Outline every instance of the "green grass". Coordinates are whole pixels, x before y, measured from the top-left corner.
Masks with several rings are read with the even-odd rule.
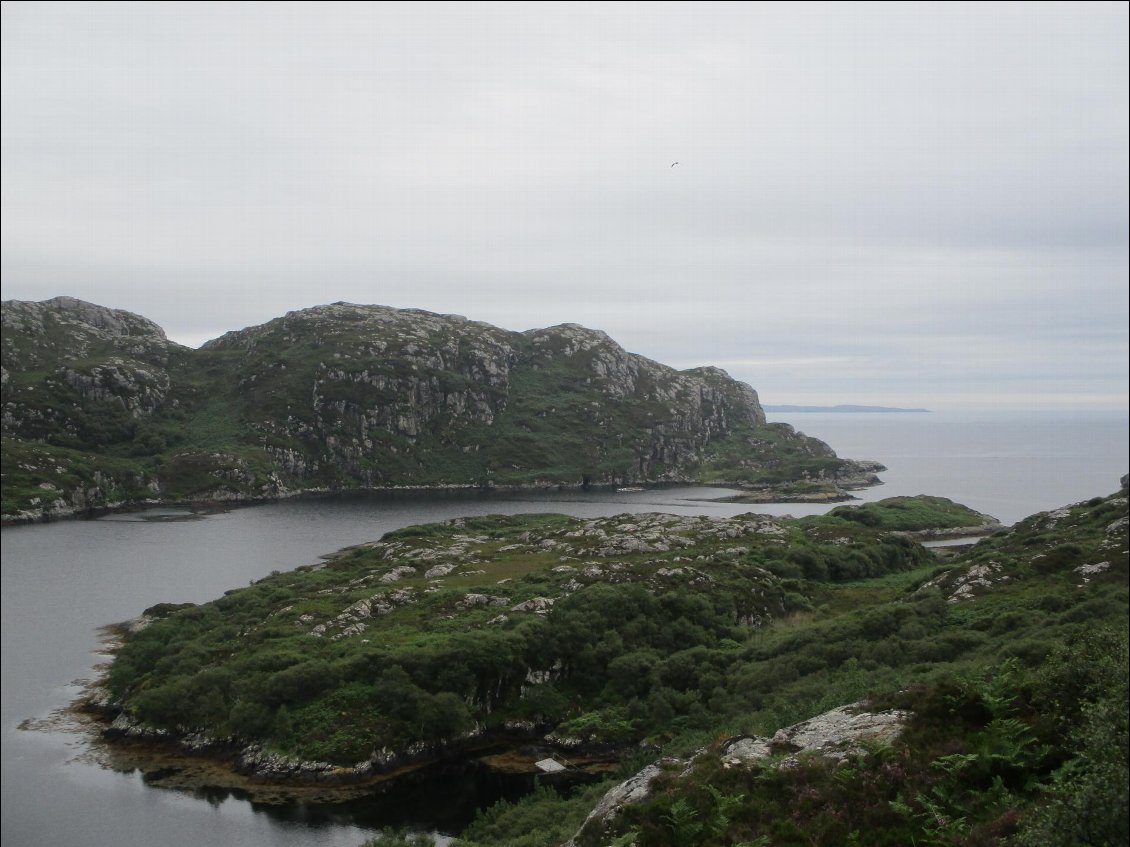
[[[886,530],[915,531],[939,529],[978,527],[986,524],[987,517],[947,498],[922,495],[910,497],[895,497],[863,504],[837,507],[826,515],[809,519],[812,523],[833,526],[853,523]]]

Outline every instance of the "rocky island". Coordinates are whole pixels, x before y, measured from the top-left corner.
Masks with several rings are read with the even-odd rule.
[[[139,504],[273,499],[305,492],[445,488],[616,486],[691,482],[749,487],[759,498],[844,500],[846,489],[875,483],[881,466],[838,458],[829,446],[782,423],[767,424],[755,390],[710,366],[680,372],[624,350],[604,333],[571,324],[517,333],[452,315],[340,303],[293,312],[265,324],[229,333],[194,350],[169,341],[160,327],[141,316],[65,297],[39,302],[4,301],[0,400],[2,404],[3,520],[36,520]]]

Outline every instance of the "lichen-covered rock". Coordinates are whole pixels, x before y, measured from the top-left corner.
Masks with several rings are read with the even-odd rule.
[[[541,597],[535,597],[519,603],[512,607],[510,611],[515,612],[522,612],[545,613],[550,609],[555,602],[553,598]]]
[[[808,720],[779,730],[767,743],[772,751],[790,751],[794,753],[816,753],[826,758],[841,760],[862,751],[863,742],[890,744],[901,734],[909,715],[899,710],[872,712],[864,701],[833,709]],[[746,764],[758,761],[757,744],[742,747],[728,746],[722,749],[723,762],[731,762],[735,759]],[[794,755],[783,760],[781,766],[788,766],[797,760]]]
[[[652,783],[669,768],[683,766],[685,761],[673,759],[665,759],[647,766],[625,781],[609,789],[590,813],[576,835],[561,847],[583,847],[598,843],[610,824],[622,811],[625,807],[637,804],[647,799],[651,794]]]
[[[1001,573],[1003,567],[997,562],[990,561],[971,565],[962,572],[954,574],[946,574],[925,583],[918,589],[920,592],[939,587],[947,594],[947,602],[954,603],[974,599],[979,591],[991,588],[996,582],[1008,581],[1009,575]]]

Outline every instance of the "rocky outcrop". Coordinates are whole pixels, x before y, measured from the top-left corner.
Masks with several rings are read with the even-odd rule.
[[[66,296],[38,303],[15,301],[3,302],[2,381],[4,434],[22,437],[82,440],[94,428],[88,412],[109,407],[99,418],[114,417],[117,411],[133,419],[154,414],[168,401],[171,382],[168,366],[185,349],[168,341],[162,329],[149,320],[125,311],[109,309]],[[112,434],[99,431],[98,438]],[[107,421],[98,421],[104,431]]]
[[[797,762],[797,756],[804,754],[817,754],[827,759],[842,760],[862,752],[864,742],[889,744],[897,738],[909,717],[907,713],[896,710],[877,712],[869,711],[866,703],[859,702],[836,708],[803,722],[781,729],[771,738],[745,736],[732,739],[721,746],[720,755],[724,767],[750,766],[781,753],[789,753],[775,765],[779,767],[789,767]]]
[[[290,455],[291,473],[324,475],[327,468],[341,468],[370,485],[389,480],[389,473],[369,460],[376,454],[409,450],[423,436],[451,436],[464,425],[491,426],[506,404],[510,370],[517,357],[511,343],[519,336],[456,316],[340,303],[292,313],[262,326],[228,334],[203,346],[204,354],[239,354],[229,358],[250,425],[267,436],[278,459]]]
[[[919,594],[938,590],[949,604],[969,602],[1010,582],[1027,580],[1039,575],[1058,574],[1071,579],[1079,590],[1125,578],[1128,529],[1128,501],[1124,489],[1112,495],[1036,514],[979,542],[961,564],[926,581],[918,589]]]
[[[910,715],[900,711],[871,712],[864,701],[836,708],[808,720],[780,730],[771,738],[745,736],[728,740],[713,754],[702,749],[686,760],[668,758],[649,765],[605,794],[577,832],[563,847],[593,847],[604,842],[610,826],[626,807],[640,803],[652,796],[654,782],[665,774],[678,780],[693,773],[696,760],[705,755],[718,755],[724,767],[766,767],[785,768],[795,766],[801,755],[815,755],[838,761],[863,752],[865,743],[891,744],[900,735]]]
[[[170,382],[167,372],[160,370],[153,371],[144,369],[119,358],[114,358],[101,365],[97,365],[84,372],[65,367],[61,368],[58,373],[65,384],[76,391],[83,402],[103,403],[108,402],[119,403],[133,418],[152,414],[159,409],[168,395]]]
[[[549,553],[574,564],[560,564],[549,569],[560,588],[551,596],[535,596],[516,602],[504,595],[479,591],[461,593],[449,610],[453,615],[476,609],[497,608],[500,614],[488,623],[500,624],[517,615],[547,616],[558,601],[591,585],[639,583],[658,594],[671,589],[712,590],[717,580],[705,569],[721,561],[735,571],[754,545],[785,545],[789,532],[780,519],[767,516],[744,515],[736,518],[637,513],[582,520],[552,532],[522,533],[518,542],[500,547],[488,536],[454,532],[448,537],[388,538],[362,545],[366,552],[377,557],[382,565],[348,582],[348,600],[332,618],[301,614],[295,621],[308,635],[333,641],[365,634],[377,619],[419,602],[424,597],[447,587],[449,580],[461,581],[484,572],[475,566],[500,557],[532,557]],[[735,624],[752,629],[764,626],[786,614],[785,594],[777,577],[760,567],[750,566],[746,573],[751,579],[747,592],[730,590],[735,606]],[[561,676],[561,662],[549,670],[530,669],[526,682],[531,685]],[[422,575],[429,586],[422,591],[409,586],[393,588],[397,583]],[[437,524],[455,531],[465,526],[465,519],[459,518]],[[620,561],[638,554],[650,554],[640,563]],[[579,739],[565,746],[584,746],[586,739]],[[496,584],[500,591],[512,581],[505,579]],[[681,554],[672,558],[657,558],[674,551]],[[382,589],[369,595],[369,585]],[[709,555],[702,551],[702,545],[710,545]],[[367,592],[358,599],[353,591]]]
[[[679,372],[624,350],[604,333],[569,324],[519,334],[456,316],[340,303],[294,313],[262,326],[225,335],[203,348],[210,354],[239,354],[234,363],[250,424],[265,435],[274,459],[300,479],[322,478],[371,486],[437,482],[496,484],[543,482],[574,484],[673,481],[689,478],[707,455],[709,444],[742,428],[766,423],[754,390],[712,367]],[[424,452],[448,451],[475,469],[472,478],[439,475],[412,467]],[[282,394],[289,398],[285,417],[267,399]]]
[[[57,356],[62,352],[79,357],[88,355],[99,341],[111,340],[118,343],[125,352],[148,356],[170,345],[162,328],[150,320],[130,312],[108,308],[70,297],[60,296],[42,302],[4,301],[1,320],[5,333],[39,339],[31,350],[24,349],[22,354],[34,357],[31,361],[42,363],[44,355]],[[16,342],[12,338],[10,342],[15,350]]]
[[[626,807],[640,803],[651,796],[653,783],[661,776],[671,771],[688,770],[690,760],[667,758],[647,766],[625,781],[609,789],[586,818],[578,833],[561,847],[586,847],[586,845],[602,843],[602,838],[609,826]]]
[[[965,539],[975,540],[989,535],[1003,528],[1001,522],[985,514],[985,522],[978,526],[951,527],[909,531],[893,531],[893,534],[918,542],[923,542]]]

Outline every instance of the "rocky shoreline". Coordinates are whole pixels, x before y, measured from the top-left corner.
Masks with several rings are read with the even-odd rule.
[[[710,500],[710,502],[759,505],[793,503],[843,503],[858,499],[841,488],[837,490],[814,492],[806,494],[782,494],[759,490],[752,490],[739,494]]]
[[[742,493],[717,499],[715,502],[761,504],[780,503],[839,503],[857,499],[849,492],[869,488],[884,484],[877,474],[888,470],[882,463],[866,460],[851,460],[856,472],[850,475],[840,475],[831,480],[804,480],[773,485],[753,486],[736,482],[718,484],[739,489]]]
[[[377,750],[370,759],[349,766],[295,759],[263,749],[262,745],[233,738],[216,738],[201,730],[176,733],[144,726],[119,712],[103,711],[88,700],[73,707],[91,717],[98,762],[114,770],[142,772],[149,786],[177,789],[218,789],[238,792],[254,802],[281,804],[299,802],[339,803],[387,791],[402,784],[428,780],[451,771],[478,765],[496,773],[545,777],[534,763],[545,758],[563,759],[560,751],[543,744],[536,733],[524,734],[516,727],[499,732],[476,731],[453,741],[417,746],[404,751]],[[569,752],[564,780],[603,774],[615,768],[620,758],[606,750]]]
[[[405,750],[375,750],[367,760],[348,765],[297,759],[265,749],[261,744],[236,737],[217,737],[200,728],[175,731],[145,725],[125,714],[111,698],[104,674],[86,684],[82,695],[66,710],[89,738],[93,748],[91,758],[103,766],[123,772],[140,771],[149,785],[180,790],[214,789],[234,791],[257,803],[282,804],[297,802],[339,803],[386,791],[405,782],[426,780],[450,770],[479,765],[495,773],[536,776],[564,781],[607,773],[619,764],[622,750],[565,739],[561,744],[548,743],[543,734],[547,728],[528,723],[511,723],[495,731],[477,727],[461,737],[434,743],[413,745]],[[147,625],[144,617],[103,628],[104,639],[100,652],[112,657],[129,633]],[[546,775],[535,766],[536,761],[553,757],[568,764],[566,773]]]
[[[485,486],[474,484],[414,485],[342,489],[316,488],[285,490],[257,497],[215,491],[204,498],[190,500],[153,498],[103,503],[97,506],[74,505],[60,499],[39,509],[0,515],[0,525],[5,527],[97,518],[112,514],[125,514],[157,508],[186,508],[197,514],[206,514],[233,508],[266,504],[293,499],[320,499],[330,497],[394,496],[403,494],[440,495],[478,492],[498,495],[555,492],[616,492],[617,485],[586,485],[558,482],[544,482],[518,485],[495,485]],[[835,483],[832,490],[824,489],[798,493],[792,483],[748,489],[737,483],[720,482],[707,484],[691,479],[648,485],[640,490],[661,490],[686,486],[700,486],[744,489],[742,494],[719,498],[713,502],[764,504],[775,503],[836,503],[855,499],[848,491],[883,484],[877,477],[871,476],[868,481],[856,480]],[[878,472],[886,469],[881,464],[860,462],[871,471]]]

